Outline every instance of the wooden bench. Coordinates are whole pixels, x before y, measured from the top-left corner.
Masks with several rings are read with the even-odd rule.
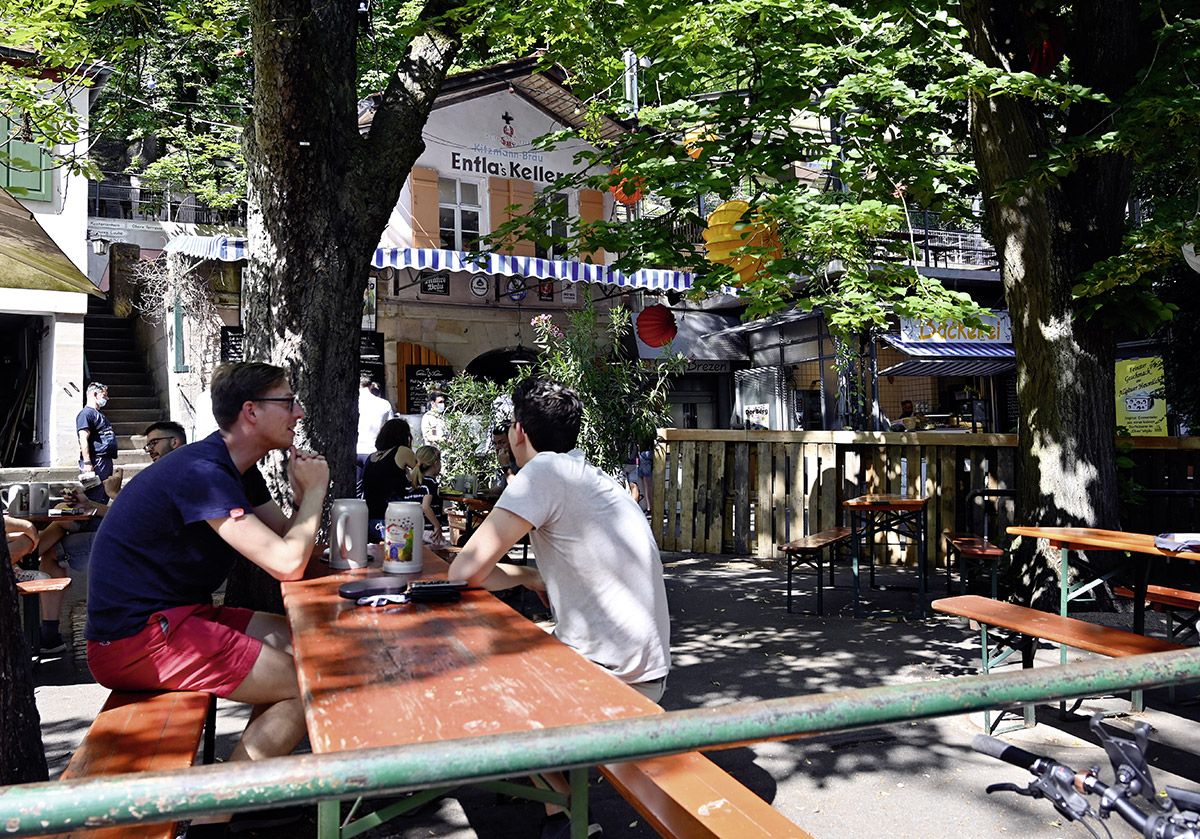
[[[993,663],[997,664],[1009,654],[998,655],[1005,648],[1022,651],[1022,667],[1033,667],[1035,650],[1034,639],[1042,639],[1078,649],[1113,657],[1123,657],[1150,653],[1183,650],[1184,646],[1122,630],[975,595],[962,595],[933,601],[933,610],[976,621],[981,627],[982,669],[986,675]],[[995,662],[988,640],[989,626],[1013,631],[1016,635],[999,646]],[[1024,715],[1025,728],[1033,726],[1033,707],[1026,705]],[[1140,690],[1133,693],[1134,710],[1140,710]],[[990,712],[985,712],[985,725],[990,732]]]
[[[793,575],[794,570],[800,563],[811,563],[815,565],[817,596],[817,615],[823,615],[823,594],[822,563],[826,549],[830,549],[829,574],[829,586],[834,586],[834,558],[832,554],[833,548],[848,541],[852,535],[852,529],[848,527],[836,527],[777,546],[777,550],[785,555],[787,562],[787,611],[792,613]]]
[[[25,635],[34,661],[38,661],[40,649],[40,601],[35,595],[51,592],[63,591],[71,585],[71,577],[17,581],[17,588],[20,596]]]
[[[130,773],[188,768],[193,765],[203,739],[203,763],[212,763],[215,749],[215,698],[208,693],[189,691],[150,692],[146,693],[112,691],[62,775],[63,780],[77,779]],[[177,833],[177,821],[108,827],[98,830],[85,829],[58,836],[78,839],[172,839]]]
[[[946,571],[947,594],[951,592],[951,570],[956,558],[960,579],[960,594],[966,594],[967,581],[971,565],[990,565],[991,599],[997,599],[997,582],[999,562],[1005,555],[1004,550],[971,533],[958,533],[946,531],[944,535],[947,556]]]
[[[615,788],[664,839],[811,839],[809,834],[797,826],[702,754],[691,752],[598,767]]]
[[[1200,632],[1197,628],[1197,623],[1200,618],[1200,592],[1155,585],[1148,585],[1145,600],[1152,605],[1155,610],[1166,614],[1168,639],[1173,642],[1178,643],[1192,634]],[[1128,587],[1116,587],[1113,592],[1119,596],[1133,598],[1136,594]],[[1177,628],[1174,623],[1180,612],[1192,613],[1187,617],[1182,617]]]

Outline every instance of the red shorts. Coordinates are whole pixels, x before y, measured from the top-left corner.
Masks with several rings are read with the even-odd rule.
[[[111,689],[139,691],[156,690],[198,690],[225,698],[236,689],[250,672],[261,650],[262,641],[244,633],[255,612],[249,609],[206,605],[189,605],[168,609],[152,615],[145,628],[134,636],[109,642],[88,641],[87,648],[89,668],[98,683]]]

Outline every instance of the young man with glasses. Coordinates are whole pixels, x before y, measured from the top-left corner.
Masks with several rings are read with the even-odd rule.
[[[256,706],[230,760],[242,760],[289,754],[306,733],[287,621],[281,616],[213,605],[212,598],[240,555],[281,581],[301,578],[313,549],[329,478],[325,458],[294,448],[295,426],[305,415],[281,367],[253,362],[220,365],[213,375],[211,393],[218,431],[153,463],[129,483],[104,520],[93,546],[88,592],[88,661],[95,680],[109,688],[125,690],[199,690]],[[287,470],[295,512],[288,518],[273,500],[256,463],[272,450],[288,450]]]
[[[147,439],[144,449],[149,455],[153,463],[163,456],[187,444],[186,432],[181,424],[171,421],[161,421],[150,424],[142,433]]]

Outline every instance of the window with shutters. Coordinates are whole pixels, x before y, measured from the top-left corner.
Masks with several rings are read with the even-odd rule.
[[[440,246],[443,250],[477,251],[481,227],[481,207],[478,183],[439,177],[438,182]]]
[[[17,197],[30,200],[48,201],[52,198],[51,189],[53,178],[50,155],[47,151],[33,142],[27,127],[18,114],[13,118],[0,114],[0,139],[5,156],[0,159],[0,185]]]
[[[568,232],[568,220],[569,210],[568,197],[566,193],[554,193],[547,196],[539,196],[538,201],[539,205],[549,205],[553,215],[547,226],[546,234],[558,240],[548,247],[540,243],[535,243],[535,256],[544,259],[560,259],[565,258],[565,247],[563,243]]]

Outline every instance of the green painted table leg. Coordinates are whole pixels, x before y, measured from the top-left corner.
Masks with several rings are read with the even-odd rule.
[[[318,839],[340,839],[340,801],[322,801],[318,803],[317,833]]]

